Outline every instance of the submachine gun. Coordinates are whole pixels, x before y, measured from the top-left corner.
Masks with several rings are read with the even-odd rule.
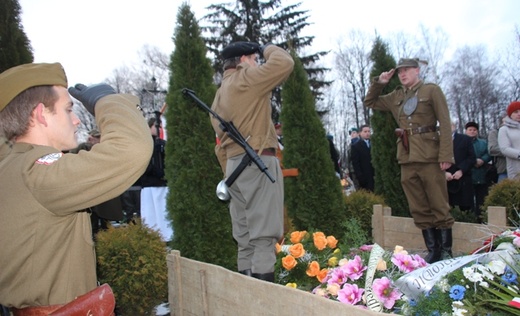
[[[220,122],[219,125],[220,129],[226,133],[230,138],[244,149],[246,153],[238,166],[227,179],[222,180],[217,186],[216,192],[218,199],[225,201],[230,199],[230,197],[228,189],[242,172],[251,162],[255,163],[258,167],[269,179],[273,184],[275,180],[270,174],[267,169],[268,169],[253,148],[248,144],[246,139],[239,132],[232,122],[228,122],[223,119],[196,96],[194,91],[186,88],[181,91],[185,96],[189,96],[191,98],[202,108],[211,114],[216,119]]]

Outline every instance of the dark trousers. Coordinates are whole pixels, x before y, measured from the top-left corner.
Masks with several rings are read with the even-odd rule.
[[[128,223],[135,217],[141,217],[140,207],[141,205],[141,187],[132,187],[127,190],[121,195],[121,202],[123,211],[125,218],[125,222]]]
[[[481,208],[484,203],[485,198],[488,194],[489,185],[487,184],[474,184],[474,191],[475,201],[473,210],[475,217],[479,217],[481,213]]]

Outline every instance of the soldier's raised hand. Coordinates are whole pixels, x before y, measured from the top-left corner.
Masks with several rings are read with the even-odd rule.
[[[110,85],[106,84],[99,84],[88,86],[88,87],[82,84],[76,84],[74,87],[70,87],[68,90],[71,95],[82,103],[89,112],[93,115],[95,115],[95,105],[99,99],[103,98],[102,97],[116,93],[114,89]]]
[[[384,72],[380,74],[378,82],[384,84],[388,83],[390,79],[391,79],[395,72],[395,69],[391,69],[390,71]]]

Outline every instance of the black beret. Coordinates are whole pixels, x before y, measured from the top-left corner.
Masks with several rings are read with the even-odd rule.
[[[252,42],[247,42],[241,41],[239,42],[234,42],[225,47],[222,52],[222,56],[224,60],[231,58],[238,57],[240,57],[244,55],[250,55],[258,52],[259,50],[260,45],[258,43]]]
[[[478,131],[479,129],[479,124],[475,122],[469,122],[465,125],[465,129],[467,129],[469,127],[473,127],[477,129]]]

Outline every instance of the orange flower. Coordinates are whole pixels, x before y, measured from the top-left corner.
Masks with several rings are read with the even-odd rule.
[[[321,237],[325,238],[325,234],[322,232],[316,232],[314,233],[313,234],[313,238]]]
[[[282,264],[285,269],[289,271],[293,269],[297,264],[297,262],[293,256],[289,255],[288,255],[282,258]]]
[[[327,243],[328,247],[332,249],[336,248],[338,241],[334,236],[327,236],[326,239],[327,239]]]
[[[321,251],[322,250],[326,248],[327,244],[327,240],[324,234],[322,233],[314,233],[313,236],[314,244],[317,249]]]
[[[308,266],[306,273],[309,277],[312,277],[317,276],[317,275],[320,271],[319,263],[316,261],[312,261]]]
[[[305,236],[307,232],[305,231],[295,231],[290,234],[290,239],[291,243],[296,244],[296,243],[300,243],[301,241]]]
[[[319,282],[322,283],[325,278],[327,277],[328,273],[328,269],[324,268],[325,269],[321,269],[317,275],[318,276],[316,276]]]
[[[305,250],[302,244],[301,243],[297,243],[295,244],[290,246],[289,249],[289,253],[295,258],[300,258],[305,255]]]
[[[275,248],[276,254],[278,254],[281,250],[281,245],[278,243],[276,243]]]

